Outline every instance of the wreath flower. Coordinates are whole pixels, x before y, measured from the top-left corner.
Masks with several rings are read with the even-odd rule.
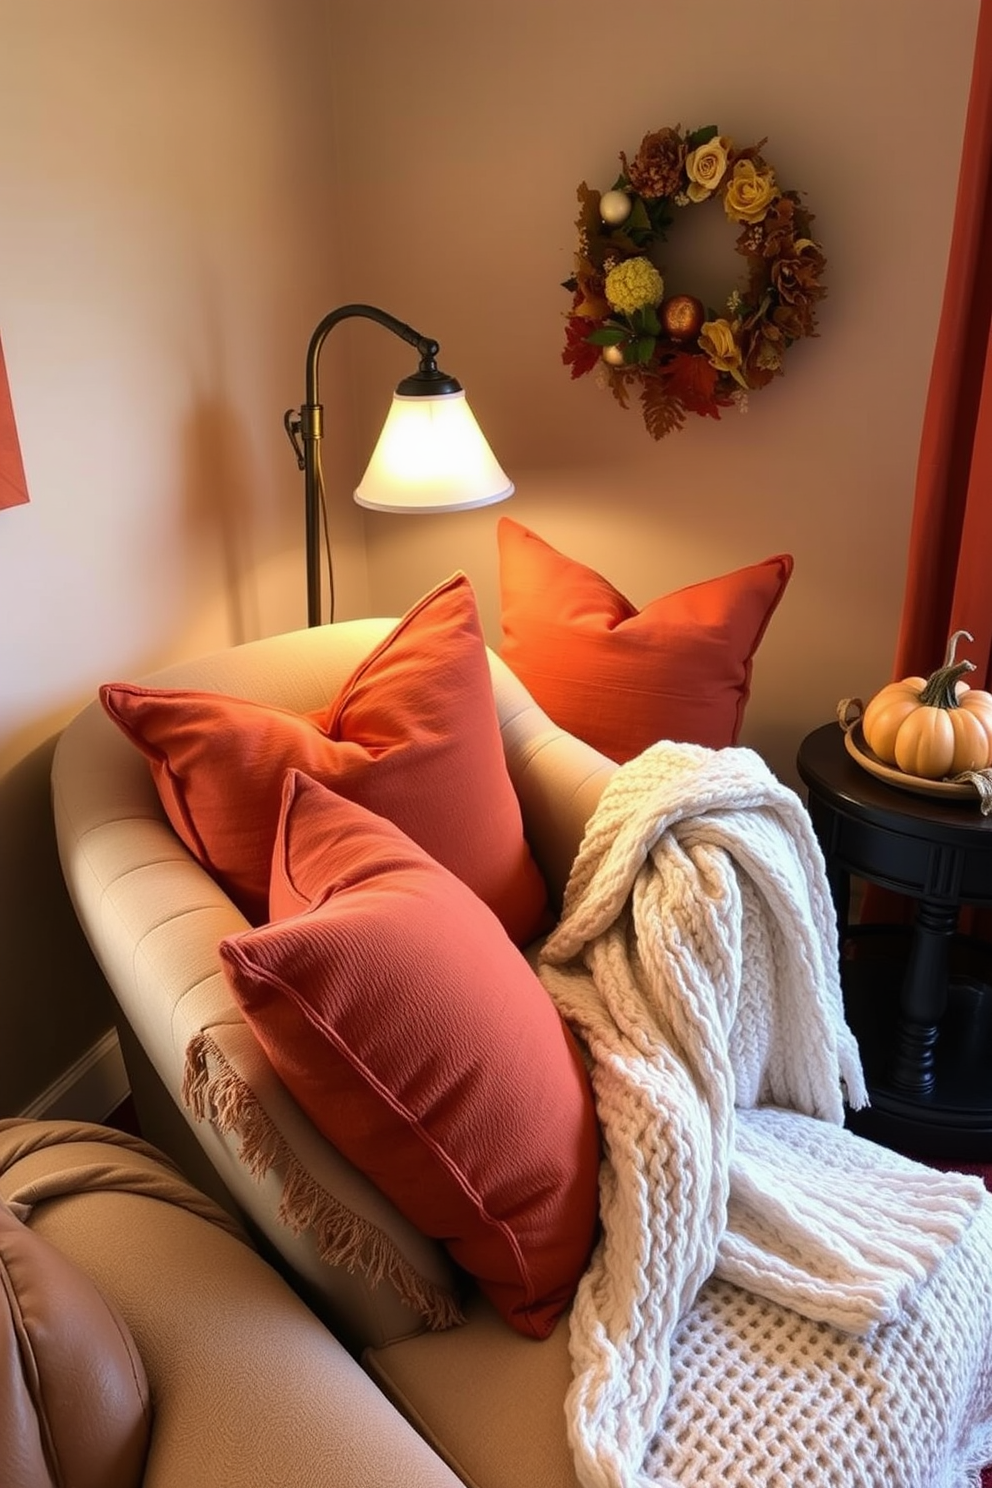
[[[816,336],[816,304],[827,294],[822,279],[826,261],[811,231],[813,217],[797,191],[781,189],[774,170],[760,153],[767,141],[741,148],[712,125],[691,131],[668,127],[645,135],[632,162],[621,152],[621,172],[611,189],[602,194],[580,184],[574,275],[563,286],[573,294],[562,358],[574,379],[598,370],[622,407],[628,407],[632,391],[638,391],[645,425],[655,440],[682,428],[689,413],[718,419],[724,407],[746,408],[747,395],[783,373],[785,353],[796,340]],[[726,218],[741,227],[734,248],[747,262],[746,279],[729,293],[723,307],[706,307],[692,294],[667,296],[660,250],[680,212],[713,200],[721,202]]]
[[[663,277],[646,257],[639,256],[619,262],[607,273],[604,288],[605,297],[613,310],[629,316],[660,302],[664,291]]]

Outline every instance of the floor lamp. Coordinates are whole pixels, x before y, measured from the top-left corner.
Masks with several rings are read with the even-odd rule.
[[[321,624],[320,521],[324,506],[321,442],[323,437],[323,410],[319,397],[318,368],[321,349],[330,330],[347,318],[362,317],[375,321],[414,347],[420,358],[418,370],[400,382],[368,466],[353,496],[360,506],[379,511],[426,514],[480,507],[506,499],[515,489],[496,460],[469,407],[459,382],[437,368],[438,344],[376,306],[355,304],[337,308],[322,319],[311,336],[306,359],[306,400],[299,410],[288,409],[283,421],[304,477],[308,626]],[[330,616],[333,620],[333,582]]]

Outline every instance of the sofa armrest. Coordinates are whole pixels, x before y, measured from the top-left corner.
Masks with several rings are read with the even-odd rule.
[[[0,1195],[26,1216],[26,1223],[84,1272],[125,1319],[144,1365],[154,1408],[145,1480],[149,1488],[187,1488],[191,1484],[223,1484],[227,1488],[395,1488],[457,1488],[458,1481],[373,1384],[352,1357],[262,1258],[236,1234],[230,1220],[187,1186],[150,1148],[95,1128],[59,1123],[0,1122]]]
[[[557,911],[588,821],[608,780],[617,768],[615,763],[557,725],[536,704],[522,684],[496,654],[491,652],[489,658],[507,765],[520,804],[526,838],[545,879],[552,904]]]
[[[305,1183],[318,1198],[327,1194],[387,1237],[391,1246],[436,1293],[454,1293],[458,1284],[444,1250],[417,1230],[319,1134],[268,1065],[231,994],[220,965],[218,945],[222,937],[247,929],[247,922],[220,887],[192,858],[166,819],[144,759],[94,702],[65,729],[57,746],[53,768],[53,805],[62,871],[79,920],[122,1012],[124,1053],[135,1043],[146,1059],[127,1065],[141,1119],[147,1107],[141,1081],[149,1073],[155,1083],[148,1102],[158,1118],[147,1132],[180,1162],[185,1158],[191,1131],[229,1196],[230,1207],[251,1218],[255,1237],[263,1236],[299,1280],[320,1316],[353,1347],[405,1335],[423,1324],[420,1314],[388,1280],[371,1287],[358,1269],[327,1263],[313,1228],[287,1222],[287,1185]],[[206,1033],[252,1091],[264,1120],[280,1136],[279,1151],[293,1154],[292,1173],[278,1155],[262,1164],[245,1151],[241,1135],[210,1119],[198,1120],[182,1099],[189,1047]],[[173,1121],[164,1114],[163,1089],[173,1102]]]

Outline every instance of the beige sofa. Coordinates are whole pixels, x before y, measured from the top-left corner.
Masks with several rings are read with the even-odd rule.
[[[389,1279],[323,1259],[318,1224],[286,1224],[285,1183],[289,1166],[303,1172],[315,1213],[351,1215],[384,1235],[416,1275],[440,1293],[465,1289],[444,1248],[413,1226],[321,1136],[273,1073],[229,990],[217,950],[221,938],[247,928],[241,913],[180,843],[164,815],[146,761],[94,702],[63,732],[53,763],[54,812],[64,874],[77,914],[120,1008],[120,1033],[143,1129],[191,1178],[243,1219],[260,1248],[468,1488],[579,1488],[566,1428],[566,1396],[571,1378],[567,1314],[541,1343],[513,1331],[479,1292],[468,1287],[463,1324],[433,1331]],[[793,1458],[811,1469],[800,1480],[830,1488],[882,1483],[877,1465],[887,1451],[908,1464],[904,1482],[929,1483],[937,1469],[914,1463],[917,1408],[958,1356],[915,1347],[932,1324],[912,1313],[876,1348],[785,1311],[764,1308],[749,1294],[718,1282],[706,1284],[682,1325],[679,1375],[666,1409],[665,1446],[687,1463],[671,1473],[678,1483],[762,1487],[787,1480],[768,1461],[781,1424],[767,1413],[767,1381],[787,1400],[794,1380],[807,1390],[807,1414],[788,1427]],[[554,901],[560,897],[584,829],[615,766],[552,724],[498,658],[489,657],[508,770],[520,802],[526,834]],[[322,706],[392,626],[389,620],[343,623],[256,642],[160,672],[146,683],[219,692],[303,711]],[[184,1084],[187,1049],[203,1034],[239,1082],[254,1092],[258,1132],[249,1161],[217,1098],[196,1112],[196,1093]],[[983,1230],[971,1242],[968,1278],[944,1266],[931,1307],[940,1312],[956,1285],[972,1294],[975,1271],[992,1265],[992,1237]],[[958,1438],[955,1420],[933,1452],[974,1456],[992,1442]],[[965,1412],[985,1421],[992,1378],[969,1381]],[[974,1333],[992,1333],[992,1293],[974,1304]],[[351,1428],[360,1439],[380,1428],[361,1405]],[[415,1467],[387,1481],[418,1482]],[[927,1452],[939,1436],[927,1426]]]
[[[247,927],[241,913],[184,849],[165,818],[146,761],[94,702],[71,723],[60,739],[53,766],[53,803],[63,871],[77,914],[120,1008],[119,1032],[144,1134],[181,1165],[189,1177],[246,1222],[254,1238],[316,1312],[468,1482],[517,1488],[523,1481],[576,1488],[561,1406],[569,1377],[566,1321],[544,1345],[514,1334],[481,1297],[470,1297],[466,1325],[433,1333],[385,1279],[373,1286],[359,1271],[326,1264],[313,1228],[294,1232],[280,1215],[286,1166],[276,1159],[263,1175],[242,1158],[240,1139],[213,1120],[198,1120],[182,1097],[185,1050],[205,1030],[256,1095],[268,1120],[319,1189],[390,1235],[418,1274],[451,1291],[458,1285],[445,1249],[419,1232],[321,1137],[268,1066],[225,981],[216,949],[221,938]],[[497,656],[489,657],[508,767],[520,800],[528,839],[553,897],[562,892],[583,828],[614,765],[551,723]],[[262,640],[162,671],[144,681],[165,687],[189,687],[278,704],[300,712],[321,706],[392,626],[390,620],[341,623]]]
[[[277,1488],[457,1488],[454,1476],[391,1406],[347,1352],[252,1247],[229,1216],[190,1187],[150,1146],[117,1132],[84,1123],[0,1120],[0,1354],[5,1361],[0,1392],[0,1480],[9,1488]]]

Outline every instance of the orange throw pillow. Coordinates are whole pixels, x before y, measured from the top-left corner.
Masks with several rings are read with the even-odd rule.
[[[502,627],[501,656],[555,723],[621,764],[662,738],[720,748],[737,742],[750,690],[753,657],[793,570],[793,558],[785,553],[658,598],[639,611],[599,573],[565,556],[514,520],[502,517],[498,526]]]
[[[499,917],[512,939],[521,946],[548,928],[546,888],[524,838],[519,804],[506,768],[486,651],[472,588],[465,574],[457,574],[423,598],[361,664],[328,707],[304,715],[216,693],[144,687],[122,683],[104,685],[99,692],[106,711],[148,759],[167,816],[183,842],[255,925],[267,919],[269,873],[285,771],[294,766],[391,820],[477,893]]]
[[[589,1257],[597,1225],[599,1136],[591,1090],[578,1048],[546,992],[492,913],[464,885],[386,821],[292,770],[287,777],[272,867],[272,923],[223,940],[219,951],[232,992],[276,1072],[320,1131],[423,1232],[442,1241],[511,1325],[519,1331],[543,1339],[569,1303]]]

